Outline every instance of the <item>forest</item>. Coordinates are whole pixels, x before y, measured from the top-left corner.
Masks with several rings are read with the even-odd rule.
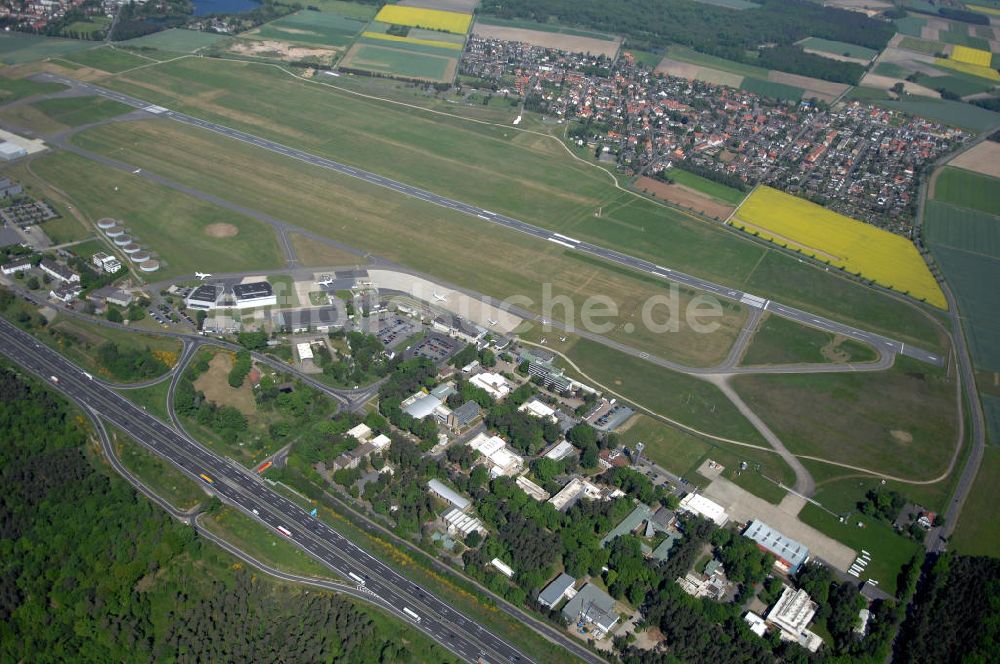
[[[41,384],[0,363],[0,662],[220,662],[255,661],[367,663],[453,662],[453,658],[419,634],[403,631],[389,620],[330,593],[280,584],[249,573],[220,549],[199,539],[194,530],[175,521],[100,463],[89,445],[85,418]]]
[[[864,70],[860,65],[806,53],[794,43],[809,36],[852,43],[881,51],[895,32],[892,24],[871,19],[860,13],[837,9],[804,0],[759,0],[760,7],[739,11],[688,0],[483,0],[481,12],[509,19],[528,19],[544,23],[553,18],[561,24],[595,29],[624,36],[631,48],[660,52],[671,43],[684,45],[701,52],[739,62],[777,68],[783,71],[839,82],[857,83]],[[767,55],[771,47],[779,47],[777,54]]]
[[[902,664],[917,664],[953,661],[974,662],[996,661],[997,645],[1000,641],[1000,558],[960,556],[950,552],[930,561],[919,584],[908,616],[901,629],[893,660]]]

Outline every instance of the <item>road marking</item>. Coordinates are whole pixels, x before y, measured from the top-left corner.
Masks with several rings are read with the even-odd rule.
[[[573,249],[577,248],[573,245],[562,241],[553,237],[549,237],[547,240],[554,243],[558,244],[567,248]]]

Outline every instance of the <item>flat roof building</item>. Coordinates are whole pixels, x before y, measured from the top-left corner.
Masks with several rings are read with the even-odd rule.
[[[559,461],[569,456],[575,452],[575,448],[572,444],[565,440],[562,440],[545,453],[545,458]]]
[[[346,432],[346,435],[350,436],[361,442],[366,441],[373,434],[371,429],[366,423],[360,423]]]
[[[274,306],[277,304],[276,297],[271,284],[266,281],[258,281],[249,283],[234,285],[232,290],[235,301],[235,308],[239,309],[257,307]]]
[[[775,556],[777,566],[785,572],[791,574],[795,573],[808,558],[809,550],[805,545],[786,537],[781,533],[759,520],[755,520],[744,530],[743,535],[754,541],[760,549]]]
[[[601,490],[595,485],[590,482],[579,477],[575,477],[563,487],[563,489],[548,501],[559,511],[564,511],[573,505],[580,497],[595,500],[601,498]]]
[[[453,431],[458,432],[464,430],[470,426],[475,420],[481,416],[482,411],[480,406],[475,401],[468,401],[452,411],[447,423]]]
[[[707,498],[697,493],[689,493],[680,501],[679,508],[683,511],[704,517],[716,523],[717,526],[722,527],[728,520],[728,516],[722,506]]]
[[[490,561],[490,565],[491,565],[505,576],[509,578],[512,578],[514,574],[514,570],[508,565],[502,561],[498,558],[495,558]]]
[[[490,468],[491,475],[495,477],[503,475],[510,476],[517,474],[524,466],[524,459],[508,448],[506,442],[498,436],[490,436],[484,433],[480,433],[470,440],[466,444],[474,450],[479,452],[486,461]]]
[[[556,422],[555,409],[547,405],[537,398],[534,398],[521,405],[518,409],[519,412],[525,412],[535,417],[542,419],[547,419],[553,422]]]
[[[566,573],[561,573],[558,577],[548,584],[539,594],[537,598],[538,603],[545,607],[551,608],[558,604],[563,598],[570,594],[577,580]]]
[[[485,528],[480,520],[465,513],[457,508],[452,508],[442,517],[447,527],[449,534],[463,538],[475,531],[486,533]]]
[[[469,508],[471,504],[470,500],[462,496],[452,489],[443,484],[439,479],[431,479],[428,483],[428,487],[430,491],[456,508],[463,511]]]
[[[486,391],[494,400],[499,401],[505,398],[511,391],[511,387],[503,376],[497,373],[480,373],[469,379],[470,383]]]
[[[522,489],[525,493],[534,499],[541,502],[547,500],[550,496],[549,492],[548,492],[538,485],[523,476],[518,476],[515,481],[518,487]]]
[[[764,638],[767,629],[765,620],[760,616],[752,611],[748,611],[744,618],[751,631],[759,637]]]
[[[767,622],[777,627],[783,640],[797,642],[814,653],[822,643],[820,637],[807,629],[817,610],[818,606],[811,599],[805,590],[794,590],[786,585],[778,601],[767,615]]]
[[[296,344],[297,351],[300,361],[309,360],[314,358],[314,354],[311,348],[310,343],[306,342]]]
[[[582,623],[591,627],[595,638],[600,641],[617,624],[619,617],[615,610],[615,601],[612,597],[592,583],[587,583],[565,606],[562,610],[562,616],[572,623]]]
[[[409,403],[402,407],[403,412],[409,415],[415,419],[423,419],[434,414],[439,407],[443,406],[443,402],[439,399],[428,394],[415,395],[411,400],[408,399]]]
[[[222,294],[222,288],[214,284],[200,284],[194,290],[190,292],[185,301],[187,307],[197,309],[207,310],[217,308],[219,300]]]
[[[107,273],[112,274],[118,271],[121,267],[121,262],[114,256],[101,252],[97,252],[92,257],[92,261],[95,266]]]

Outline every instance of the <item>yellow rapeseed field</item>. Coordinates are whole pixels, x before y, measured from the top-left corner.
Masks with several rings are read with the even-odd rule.
[[[1000,73],[989,67],[985,67],[951,59],[939,58],[935,58],[935,64],[939,66],[951,69],[974,76],[988,79],[994,81],[1000,81]]]
[[[803,253],[889,288],[908,294],[943,309],[947,308],[943,294],[916,247],[905,238],[828,210],[811,202],[762,185],[738,208],[731,223],[750,232],[756,231],[761,237]]]
[[[965,4],[966,8],[972,11],[987,14],[995,15],[1000,17],[1000,9],[995,8],[986,6],[971,4]]]
[[[385,5],[376,15],[375,20],[384,23],[446,31],[457,34],[463,34],[467,32],[472,19],[472,15],[462,13],[397,5]]]
[[[382,33],[372,32],[367,31],[362,33],[363,37],[375,39],[431,46],[454,50],[461,50],[463,45],[458,43],[435,40],[404,37]]]
[[[958,45],[954,45],[950,59],[961,62],[977,66],[989,68],[992,60],[992,53],[989,51]]]

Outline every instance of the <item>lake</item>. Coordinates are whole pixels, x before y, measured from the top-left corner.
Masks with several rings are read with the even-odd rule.
[[[199,16],[222,13],[236,13],[249,11],[259,7],[260,3],[254,0],[193,0],[194,9],[193,14]]]

